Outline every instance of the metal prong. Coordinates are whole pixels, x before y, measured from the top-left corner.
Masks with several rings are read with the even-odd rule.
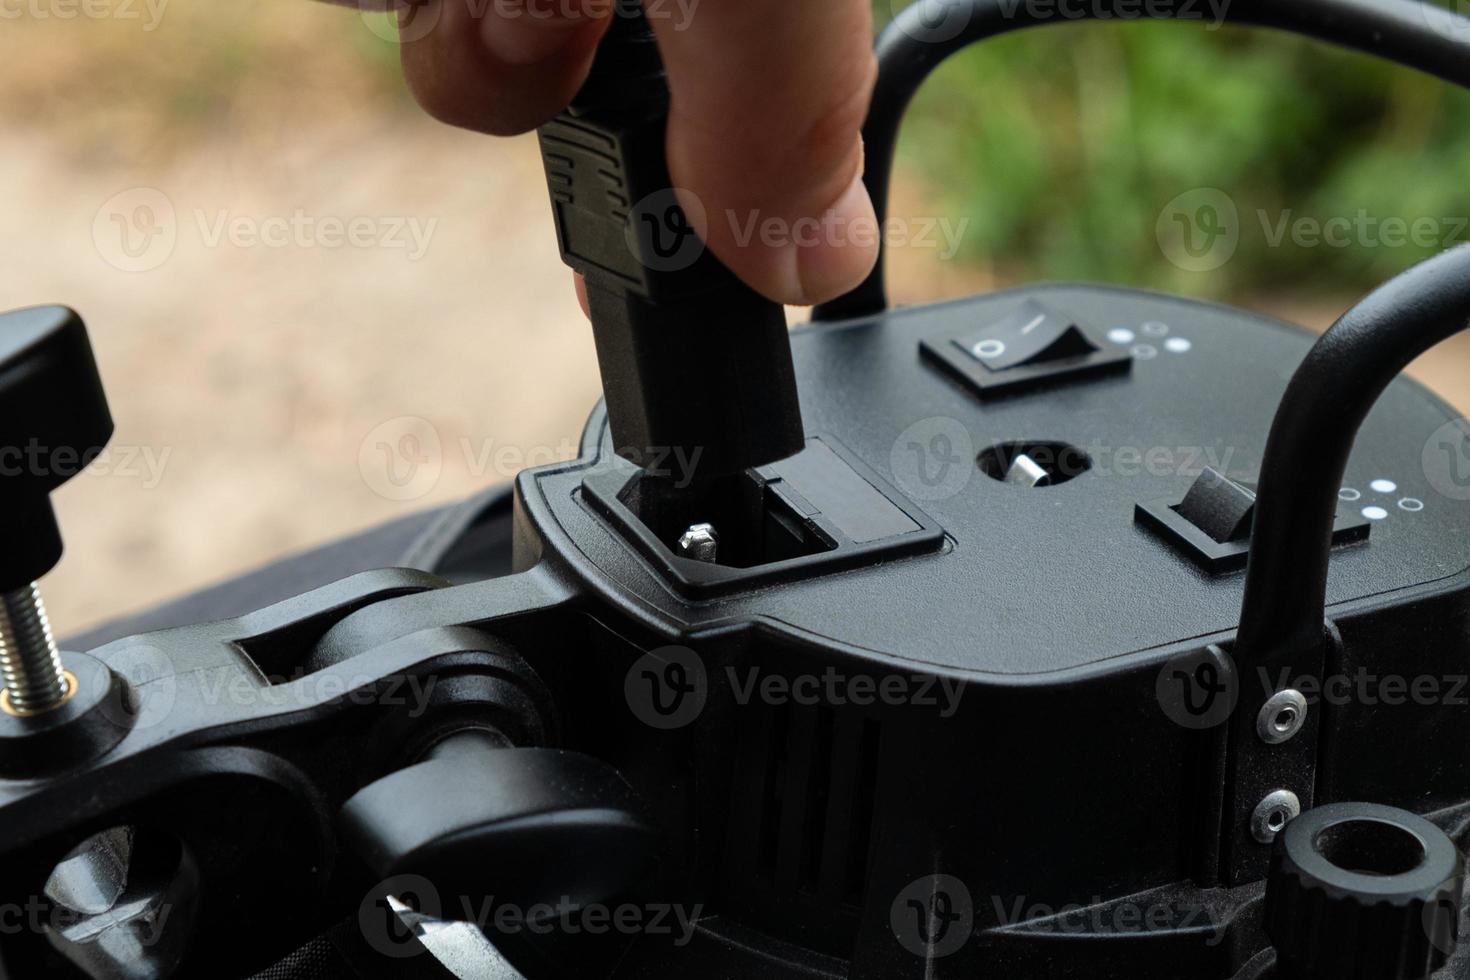
[[[1022,453],[1017,455],[1012,462],[1005,475],[1005,482],[1028,488],[1047,486],[1052,478],[1049,473],[1026,454]]]
[[[694,560],[709,563],[716,563],[718,555],[718,537],[713,526],[708,523],[699,523],[691,526],[682,534],[677,543],[677,550],[680,556]]]

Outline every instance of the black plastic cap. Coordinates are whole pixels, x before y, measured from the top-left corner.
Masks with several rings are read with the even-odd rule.
[[[8,542],[5,559],[0,564],[0,590],[16,589],[48,572],[60,558],[62,546],[48,494],[86,467],[112,437],[113,423],[84,324],[75,311],[53,305],[0,314],[0,532]]]
[[[543,748],[498,748],[475,732],[455,737],[460,744],[435,751],[427,760],[389,775],[356,792],[341,808],[341,832],[344,843],[381,877],[422,876],[436,887],[445,918],[473,915],[487,898],[522,908],[582,907],[607,900],[636,882],[652,859],[658,844],[657,835],[638,813],[635,796],[624,780],[606,764],[585,755]]]
[[[1433,823],[1401,809],[1367,803],[1338,803],[1313,809],[1292,821],[1277,839],[1265,900],[1265,927],[1277,950],[1280,976],[1305,980],[1421,980],[1445,965],[1457,942],[1463,883],[1463,859],[1451,839]]]

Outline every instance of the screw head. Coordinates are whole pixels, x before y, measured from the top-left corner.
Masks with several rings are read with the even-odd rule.
[[[1265,702],[1257,717],[1257,732],[1262,741],[1268,744],[1280,744],[1290,740],[1301,731],[1307,721],[1308,705],[1305,697],[1296,689],[1285,689],[1278,692]]]
[[[1282,789],[1270,793],[1258,804],[1251,818],[1251,832],[1254,839],[1263,844],[1271,844],[1283,829],[1302,812],[1301,804],[1298,796],[1291,791]]]
[[[718,554],[718,536],[713,526],[708,523],[700,523],[691,526],[682,534],[677,543],[677,551],[680,556],[694,560],[709,563],[716,562]]]

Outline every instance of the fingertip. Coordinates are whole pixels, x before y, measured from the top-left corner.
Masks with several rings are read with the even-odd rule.
[[[590,302],[587,293],[587,288],[585,278],[582,274],[573,272],[574,287],[577,298],[583,313],[589,320],[591,319]]]
[[[809,306],[829,301],[857,287],[874,269],[880,253],[880,228],[873,203],[860,175],[854,177],[832,205],[817,214],[793,220],[757,217],[734,237],[749,236],[743,244],[731,244],[731,236],[715,234],[710,248],[735,274],[769,299],[786,305]]]
[[[584,82],[600,39],[610,20],[597,0],[583,0],[560,18],[534,13],[541,8],[528,0],[504,0],[488,6],[467,0],[428,0],[418,9],[419,25],[412,34],[403,33],[401,58],[407,83],[416,100],[431,116],[449,124],[496,135],[512,135],[536,128],[561,111]]]
[[[812,246],[798,246],[797,277],[801,291],[800,305],[814,305],[832,300],[858,286],[872,271],[878,260],[880,247],[878,222],[874,205],[860,174],[854,179],[828,214],[832,221],[823,225],[833,230],[831,240],[823,240]]]

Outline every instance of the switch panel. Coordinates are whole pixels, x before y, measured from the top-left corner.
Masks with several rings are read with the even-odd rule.
[[[1250,534],[1256,496],[1253,490],[1232,480],[1207,466],[1178,504],[1168,499],[1136,504],[1135,522],[1150,529],[1190,557],[1208,573],[1218,574],[1244,568],[1248,555]],[[1367,542],[1371,522],[1356,515],[1339,511],[1332,536],[1334,547]]]
[[[921,351],[957,375],[983,397],[1074,377],[1129,370],[1132,356],[1095,335],[1070,314],[1035,300],[1026,300],[1000,319],[956,333],[922,340]]]

